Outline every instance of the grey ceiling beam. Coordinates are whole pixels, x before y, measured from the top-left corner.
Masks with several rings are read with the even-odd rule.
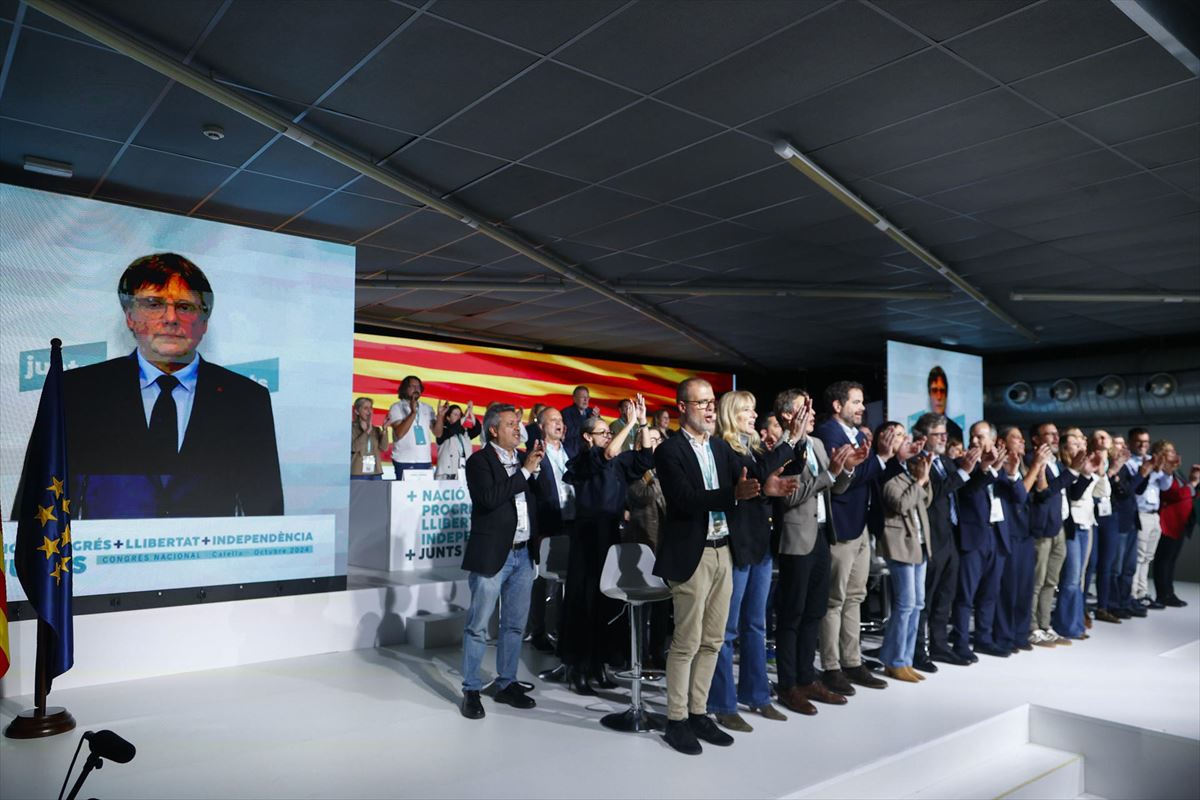
[[[943,290],[919,290],[883,287],[875,288],[847,287],[815,287],[811,284],[775,283],[734,283],[626,281],[613,284],[613,290],[621,294],[642,294],[664,296],[797,297],[840,299],[891,300],[947,300],[953,296],[952,292]],[[412,276],[398,277],[357,278],[357,289],[401,291],[415,290],[463,293],[488,292],[559,294],[577,290],[577,286],[566,281],[542,278],[483,280]]]
[[[774,149],[777,154],[826,192],[919,259],[941,276],[981,305],[986,310],[1022,336],[1035,342],[1039,339],[1037,335],[998,306],[994,302],[925,248],[899,229],[879,212],[856,195],[814,161],[800,152],[795,146],[783,139],[775,143]]]
[[[1165,304],[1200,303],[1200,292],[1149,292],[1134,290],[1126,292],[1115,292],[1063,290],[1058,291],[1036,290],[1013,290],[1010,294],[1011,300],[1021,302],[1048,302],[1071,303],[1079,302]]]
[[[25,0],[29,6],[210,99],[314,151],[472,228],[553,272],[628,308],[698,345],[716,356],[759,367],[753,360],[721,342],[638,299],[615,291],[606,283],[512,232],[486,221],[464,206],[441,198],[411,180],[384,169],[340,145],[254,102],[95,16],[60,0]]]
[[[360,314],[356,315],[358,320],[365,324],[385,329],[463,339],[475,342],[540,351],[544,349],[544,345],[540,342],[514,337],[509,337],[486,332],[441,325],[436,325],[414,321],[402,316],[392,316],[376,314]]]
[[[1200,5],[1184,0],[1111,0],[1116,7],[1195,75],[1200,75]]]

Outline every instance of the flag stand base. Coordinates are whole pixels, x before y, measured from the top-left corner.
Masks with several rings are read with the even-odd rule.
[[[37,709],[29,709],[18,714],[4,731],[6,737],[18,739],[31,739],[51,736],[70,731],[76,727],[76,720],[64,707],[47,707],[44,713],[39,713]]]

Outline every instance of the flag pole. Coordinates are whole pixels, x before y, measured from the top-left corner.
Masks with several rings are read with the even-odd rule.
[[[61,340],[51,340],[50,365],[42,391],[22,474],[15,562],[18,575],[36,619],[36,649],[34,669],[34,708],[20,712],[4,730],[5,737],[21,739],[43,738],[73,730],[77,722],[65,708],[46,705],[53,677],[69,669],[73,662],[73,633],[71,599],[70,481],[67,460],[65,412],[63,401]]]

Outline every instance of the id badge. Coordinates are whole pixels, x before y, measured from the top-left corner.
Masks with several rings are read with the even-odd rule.
[[[423,446],[427,444],[427,439],[423,428],[419,421],[414,423],[412,430],[414,432],[415,444]]]
[[[362,458],[362,473],[374,473],[376,468],[376,457],[373,455],[364,455]]]
[[[526,502],[516,502],[517,518],[517,530],[529,532],[529,516]]]
[[[727,534],[727,522],[725,516],[722,514],[713,520],[714,537],[719,537]]]
[[[991,499],[990,510],[989,523],[998,523],[1004,521],[1003,507],[999,498],[994,497]]]
[[[1112,516],[1112,506],[1110,497],[1102,497],[1098,498],[1097,507],[1097,512],[1098,516]]]

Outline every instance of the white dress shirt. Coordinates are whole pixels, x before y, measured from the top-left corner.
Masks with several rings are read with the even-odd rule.
[[[176,407],[178,428],[177,451],[181,451],[194,402],[198,374],[199,356],[194,354],[192,361],[186,367],[172,374],[179,382],[172,394]],[[153,408],[161,392],[156,380],[166,374],[144,358],[139,349],[137,355],[139,369],[139,383],[147,426],[149,426]]]

